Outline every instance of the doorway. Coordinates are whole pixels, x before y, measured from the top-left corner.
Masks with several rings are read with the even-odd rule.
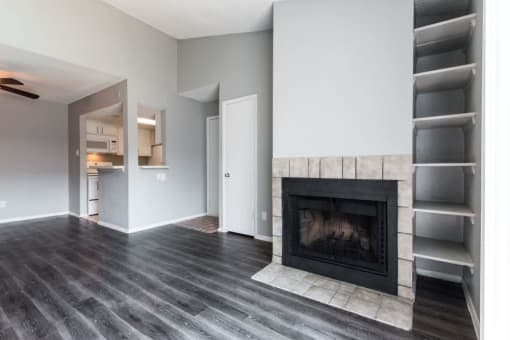
[[[223,169],[222,192],[222,230],[252,236],[256,235],[257,225],[257,126],[258,99],[257,95],[253,95],[223,102],[222,121],[222,163]]]
[[[97,223],[101,223],[101,216],[106,210],[102,203],[101,194],[105,190],[101,185],[101,172],[106,170],[111,171],[124,167],[124,134],[123,103],[119,102],[110,106],[104,107],[91,112],[82,114],[79,119],[80,143],[80,150],[78,154],[80,158],[80,217]]]
[[[207,158],[206,162],[207,174],[207,216],[219,217],[219,183],[220,179],[219,156],[220,141],[219,136],[219,116],[207,117],[206,137],[207,143]]]

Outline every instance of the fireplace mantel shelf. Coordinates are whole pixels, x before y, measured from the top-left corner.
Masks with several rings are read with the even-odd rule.
[[[462,243],[459,243],[419,237],[415,237],[414,242],[414,257],[432,260],[445,263],[469,267],[472,271],[474,267],[474,263],[471,256]]]

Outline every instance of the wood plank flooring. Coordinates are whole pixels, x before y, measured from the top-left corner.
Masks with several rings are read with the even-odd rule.
[[[415,331],[406,332],[284,292],[251,280],[251,276],[271,261],[271,244],[236,235],[224,234],[207,234],[175,226],[164,227],[128,236],[100,227],[93,223],[72,217],[58,217],[0,226],[0,339],[471,339],[475,338],[460,287],[420,278],[415,314]]]
[[[218,231],[219,221],[218,217],[208,216],[205,216],[176,223],[178,226],[206,233],[215,233]]]

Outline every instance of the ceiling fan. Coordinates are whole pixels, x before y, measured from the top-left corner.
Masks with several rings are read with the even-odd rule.
[[[24,83],[16,79],[12,78],[0,78],[0,90],[6,91],[15,94],[26,97],[32,99],[38,99],[39,95],[29,92],[21,90],[20,89],[9,86],[7,85],[24,85]]]

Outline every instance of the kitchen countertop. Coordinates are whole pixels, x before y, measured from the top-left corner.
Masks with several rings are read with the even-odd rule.
[[[95,169],[99,171],[124,171],[125,166],[91,166],[93,167],[89,167],[89,169]]]

